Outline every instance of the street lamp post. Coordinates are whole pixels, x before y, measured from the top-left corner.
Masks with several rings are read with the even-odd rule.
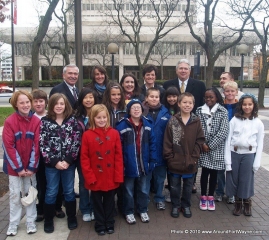
[[[240,91],[243,91],[243,80],[244,64],[244,55],[246,55],[248,53],[249,49],[249,47],[245,44],[241,44],[237,46],[236,47],[237,52],[241,55],[241,64],[240,79]]]
[[[115,78],[115,74],[114,59],[114,53],[115,55],[118,51],[118,45],[115,43],[111,43],[109,44],[107,49],[110,54],[112,54],[112,80],[113,82]]]

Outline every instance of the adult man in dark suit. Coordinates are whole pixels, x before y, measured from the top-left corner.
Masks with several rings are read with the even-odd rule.
[[[166,91],[167,87],[174,86],[179,90],[179,92],[187,92],[191,93],[194,97],[195,99],[195,103],[193,111],[194,113],[198,107],[203,105],[204,103],[204,96],[206,88],[205,89],[205,84],[201,81],[190,78],[191,66],[188,60],[186,59],[181,59],[177,64],[176,69],[176,73],[178,77],[178,78],[171,80],[166,81],[163,85],[163,87]],[[183,85],[184,91],[183,90],[181,91],[182,87],[182,83]]]
[[[50,91],[49,97],[55,93],[60,93],[64,94],[67,98],[73,109],[75,108],[75,104],[78,98],[78,94],[79,94],[78,90],[75,85],[78,80],[79,73],[79,69],[76,65],[72,64],[68,64],[70,65],[65,66],[63,70],[63,77],[64,81],[61,83],[52,88],[51,93]]]

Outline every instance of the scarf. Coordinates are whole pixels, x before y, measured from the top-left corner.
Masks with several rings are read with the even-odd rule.
[[[95,82],[95,87],[97,90],[98,91],[102,93],[104,93],[105,89],[106,91],[106,87],[107,86],[103,85],[102,86],[96,83]]]
[[[129,93],[126,93],[125,96],[125,100],[130,100],[133,94],[133,92]]]

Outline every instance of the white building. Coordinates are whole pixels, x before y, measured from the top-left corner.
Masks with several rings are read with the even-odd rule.
[[[89,78],[90,66],[105,62],[107,69],[111,66],[111,57],[107,52],[107,45],[111,42],[116,42],[119,47],[119,52],[115,56],[115,63],[117,70],[116,77],[119,78],[126,72],[131,72],[138,76],[139,70],[133,46],[127,38],[121,35],[119,29],[115,26],[109,26],[106,21],[109,17],[104,11],[104,2],[96,0],[82,0],[82,31],[84,78]],[[191,63],[194,67],[194,60],[198,50],[200,52],[201,58],[200,62],[201,66],[201,70],[200,79],[204,79],[207,63],[206,57],[197,42],[192,36],[187,26],[183,25],[173,30],[164,38],[157,43],[163,48],[169,48],[170,54],[164,62],[164,79],[170,79],[175,77],[175,65],[179,59],[187,58]],[[36,29],[32,28],[16,28],[15,35],[15,48],[16,66],[22,68],[22,79],[31,79],[31,52],[32,40]],[[240,71],[240,57],[234,46],[221,55],[215,64],[214,78],[218,79],[222,71],[230,71],[234,73],[237,79]],[[148,47],[154,36],[152,32],[155,28],[156,22],[151,18],[146,16],[143,19],[145,27],[141,31],[140,37],[141,41],[140,56],[143,58]],[[73,15],[68,16],[71,23],[68,28],[68,36],[70,48],[70,59],[71,63],[75,63],[74,24],[72,25]],[[183,16],[186,5],[185,1],[180,1],[167,26],[167,28]],[[248,79],[252,79],[253,75],[253,64],[252,47],[250,43],[250,53],[245,58],[245,66],[248,70]],[[152,49],[151,58],[148,62],[159,66],[160,55],[156,46]],[[61,74],[63,63],[63,59],[60,54],[56,54],[52,64],[53,66],[58,67],[58,70]],[[46,79],[45,69],[46,69],[47,62],[41,55],[40,60],[40,79]],[[132,16],[132,7],[129,0],[122,5],[127,16]],[[144,4],[142,10],[150,13],[151,4]],[[221,35],[223,30],[219,29],[214,31],[216,35]],[[52,56],[56,50],[50,49],[50,55]],[[49,32],[53,33],[54,29],[50,27]],[[109,2],[111,10],[113,11],[113,7]],[[126,31],[131,31],[129,26]],[[103,54],[98,54],[101,50]],[[192,20],[195,21],[195,15]]]

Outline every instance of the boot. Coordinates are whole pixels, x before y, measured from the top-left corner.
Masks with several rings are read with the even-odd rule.
[[[55,204],[46,204],[45,202],[44,207],[44,231],[47,233],[52,233],[54,230],[54,225],[53,218],[55,214]]]
[[[68,227],[71,230],[78,228],[77,227],[76,209],[76,200],[68,202],[66,200],[65,204],[67,217]]]
[[[252,205],[252,201],[249,197],[249,199],[243,199],[244,207],[244,208],[243,212],[245,216],[252,216],[251,205]]]
[[[238,198],[236,198],[234,205],[233,215],[238,216],[240,216],[242,212],[242,199]]]

